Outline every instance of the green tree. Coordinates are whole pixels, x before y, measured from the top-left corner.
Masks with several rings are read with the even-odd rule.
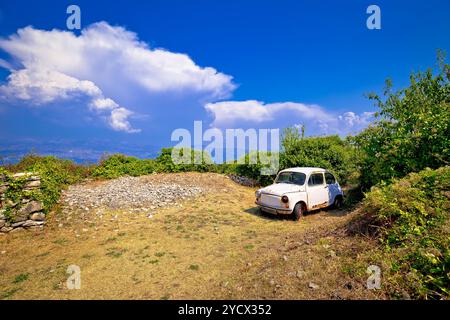
[[[298,128],[291,128],[284,129],[281,142],[282,150],[280,158],[280,162],[281,168],[298,167],[321,167],[329,170],[336,174],[340,182],[343,184],[347,183],[352,176],[357,172],[356,161],[358,154],[357,149],[351,146],[347,141],[342,139],[337,135],[321,137],[304,137],[304,131],[300,132]]]
[[[362,178],[363,187],[369,187],[382,181],[397,177],[402,177],[411,172],[417,172],[427,167],[436,168],[449,164],[450,126],[450,67],[444,61],[443,55],[439,54],[437,72],[433,73],[432,68],[424,72],[413,73],[410,77],[410,87],[393,92],[391,81],[387,80],[383,98],[375,94],[370,94],[369,98],[375,101],[380,110],[376,115],[377,121],[371,126],[352,139],[365,155],[361,164]]]
[[[203,172],[214,171],[215,166],[212,159],[208,153],[204,151],[196,150],[189,148],[163,148],[160,153],[156,159],[158,166],[158,171],[167,172],[194,172],[192,171]],[[184,154],[185,155],[190,153],[190,155],[188,163],[175,163],[173,158],[173,154],[180,157],[181,160]]]

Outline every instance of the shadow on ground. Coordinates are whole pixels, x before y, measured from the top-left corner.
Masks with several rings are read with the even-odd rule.
[[[292,220],[292,219],[291,215],[283,215],[278,214],[278,215],[267,213],[262,211],[257,207],[253,207],[245,210],[243,211],[245,212],[264,219],[269,220]]]
[[[252,207],[243,211],[245,212],[264,219],[269,220],[292,220],[292,216],[290,215],[276,214],[272,214],[261,211],[258,207]],[[336,209],[331,207],[329,208],[322,209],[305,212],[305,216],[310,216],[315,215],[320,213],[324,213],[330,216],[335,217],[343,217],[352,212],[348,208]]]

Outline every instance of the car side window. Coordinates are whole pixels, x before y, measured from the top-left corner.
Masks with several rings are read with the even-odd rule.
[[[309,186],[314,186],[323,185],[324,181],[324,178],[322,173],[315,173],[310,176],[308,183]]]
[[[325,176],[326,184],[335,184],[336,182],[336,180],[334,176],[330,173],[325,173]]]

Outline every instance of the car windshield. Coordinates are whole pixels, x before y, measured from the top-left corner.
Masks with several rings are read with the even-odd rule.
[[[304,184],[306,179],[306,175],[304,173],[296,172],[281,172],[276,179],[275,183],[286,183],[291,184],[302,185]]]

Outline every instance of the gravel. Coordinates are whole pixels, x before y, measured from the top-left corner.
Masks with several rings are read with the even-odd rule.
[[[191,198],[206,192],[208,188],[195,185],[178,184],[173,182],[153,182],[141,177],[123,177],[92,185],[86,184],[73,185],[63,192],[62,201],[65,210],[71,210],[75,209],[89,211],[94,208],[119,209],[134,209],[135,211],[153,209],[173,204],[184,199]]]

